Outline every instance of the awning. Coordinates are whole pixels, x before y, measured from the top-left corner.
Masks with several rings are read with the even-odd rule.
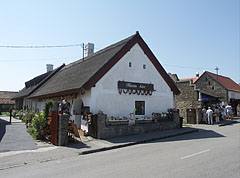
[[[222,96],[208,92],[209,91],[200,90],[201,93],[215,98],[222,98]]]

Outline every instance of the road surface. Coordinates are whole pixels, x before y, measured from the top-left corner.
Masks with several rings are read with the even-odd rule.
[[[148,178],[240,178],[240,126],[239,122],[234,124],[220,127],[216,125],[210,126],[205,125],[201,127],[200,131],[195,133],[157,141],[118,149],[86,155],[82,155],[72,158],[65,159],[17,167],[0,171],[0,177],[5,178],[53,178],[67,177],[70,178],[81,178],[79,177],[88,178],[106,178],[110,177],[117,178],[137,178],[141,177]]]

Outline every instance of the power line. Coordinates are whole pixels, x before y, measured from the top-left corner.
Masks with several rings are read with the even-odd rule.
[[[57,48],[72,47],[81,46],[84,44],[80,43],[82,44],[78,44],[64,45],[50,45],[36,46],[19,46],[13,45],[15,46],[8,45],[4,46],[0,46],[0,48],[19,48],[17,49],[22,48],[20,49],[25,48],[29,48],[27,49],[31,48],[29,49],[34,48]]]
[[[215,68],[207,68],[193,67],[182,66],[167,64],[163,63],[163,65],[168,66],[180,68],[189,69],[193,69],[204,70],[208,69],[206,70],[211,70]]]
[[[62,60],[66,59],[64,60],[69,59],[77,59],[77,60],[81,58],[82,57],[60,57],[56,58],[49,58],[41,59],[43,58],[37,59],[27,59],[11,60],[0,60],[0,62],[25,62],[30,61],[28,62],[35,61],[51,60]],[[180,68],[189,69],[205,70],[211,70],[215,68],[206,68],[190,67],[182,66],[174,65],[163,63],[162,63],[163,65],[168,66]]]
[[[33,61],[37,61],[50,60],[59,60],[74,59],[80,59],[80,57],[60,57],[58,58],[52,58],[38,59],[27,59],[13,60],[0,60],[0,62],[24,62],[29,61],[29,62]]]

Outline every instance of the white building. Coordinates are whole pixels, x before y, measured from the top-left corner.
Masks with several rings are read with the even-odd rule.
[[[33,107],[36,107],[41,110],[46,99],[60,100],[66,99],[71,104],[71,115],[78,118],[81,114],[83,108],[89,108],[92,113],[97,113],[101,111],[110,116],[116,117],[121,116],[127,117],[135,110],[136,117],[152,116],[152,113],[166,112],[169,108],[173,108],[174,95],[180,93],[174,82],[168,75],[138,32],[137,33],[123,40],[101,50],[95,53],[89,53],[85,58],[62,67],[47,80],[37,89],[29,95]]]

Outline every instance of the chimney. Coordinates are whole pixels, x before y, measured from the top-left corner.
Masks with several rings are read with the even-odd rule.
[[[94,53],[94,44],[92,43],[87,43],[84,47],[84,58]]]
[[[196,78],[199,78],[199,72],[196,72]]]
[[[47,72],[53,71],[53,64],[48,64],[46,65],[47,69]]]

